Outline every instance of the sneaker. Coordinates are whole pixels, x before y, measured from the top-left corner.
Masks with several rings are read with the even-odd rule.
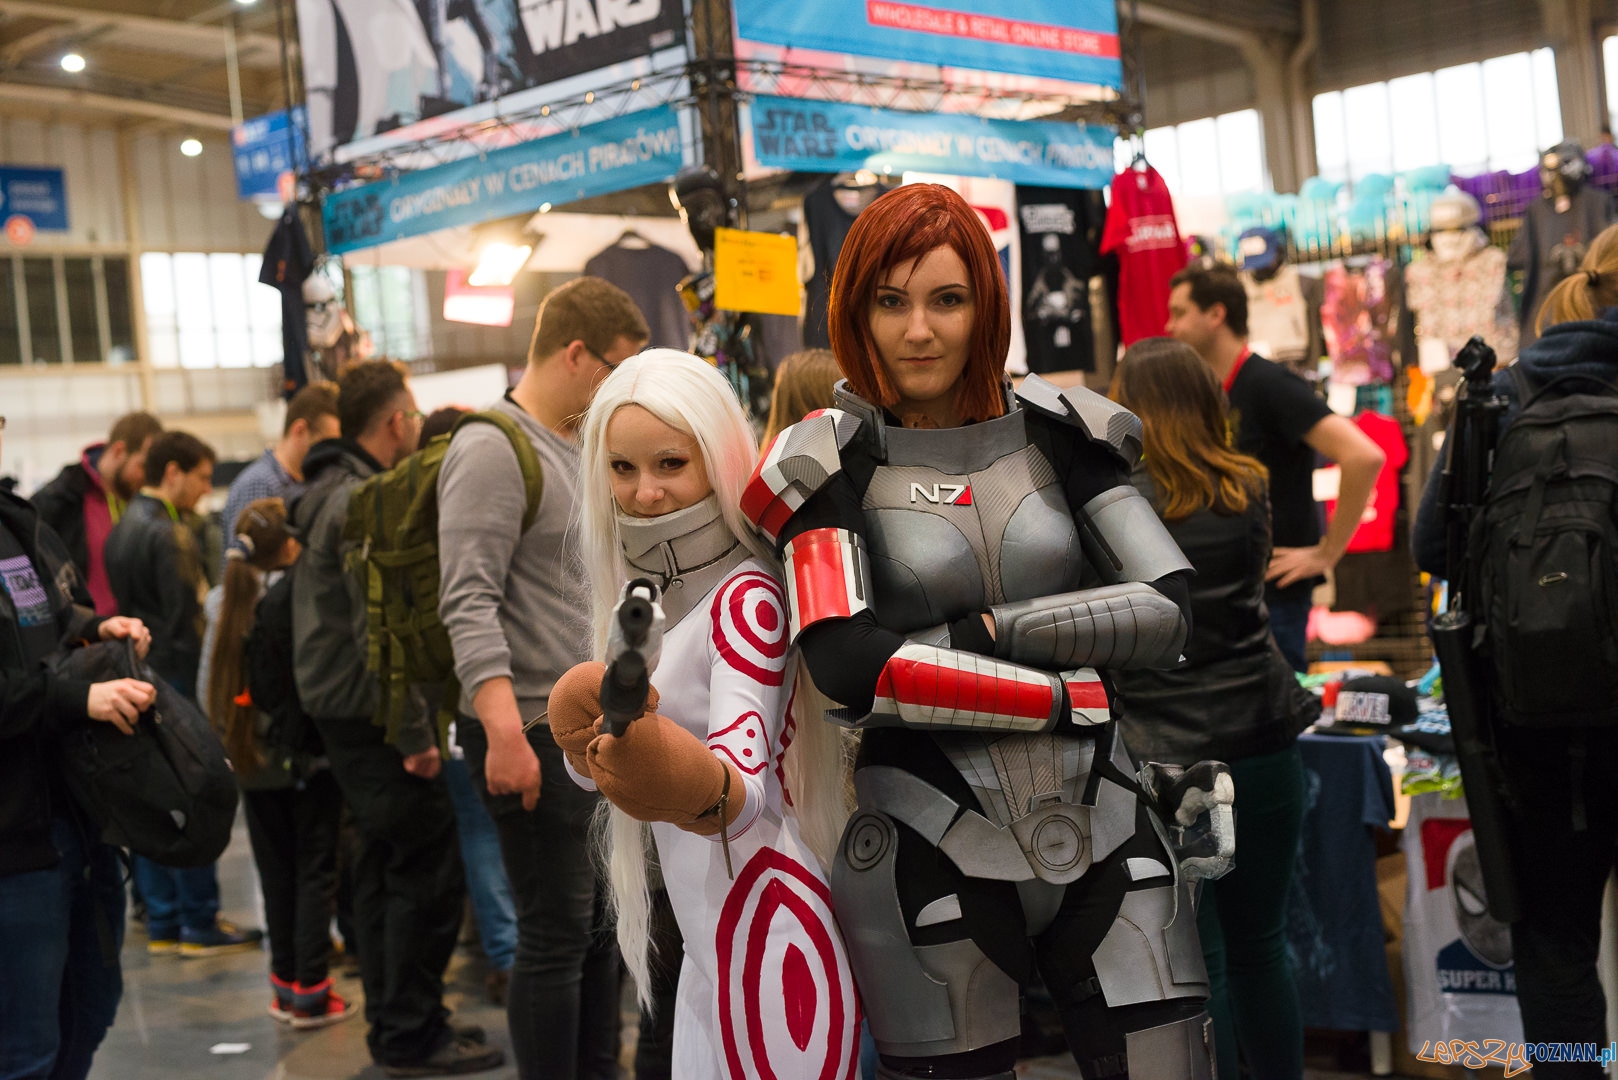
[[[467,1074],[495,1069],[504,1064],[504,1055],[500,1050],[487,1047],[456,1035],[437,1051],[424,1059],[406,1064],[380,1064],[384,1074],[391,1077],[423,1077]]]
[[[180,939],[177,933],[173,936],[163,936],[150,938],[147,947],[148,954],[154,956],[175,954],[179,952],[181,947]]]
[[[476,1023],[463,1023],[451,1018],[448,1022],[448,1026],[455,1037],[481,1045],[485,1044],[487,1040],[485,1029]]]
[[[259,950],[263,935],[261,930],[241,930],[224,920],[218,920],[213,927],[200,930],[183,928],[180,935],[179,951],[182,957],[203,957],[229,953]]]
[[[313,987],[307,987],[302,984],[296,985],[291,1025],[294,1029],[307,1030],[328,1026],[348,1019],[354,1012],[353,1005],[332,989],[332,981],[329,977]]]
[[[295,983],[282,981],[272,974],[269,978],[272,985],[273,996],[268,1015],[279,1022],[292,1023],[293,1017]]]

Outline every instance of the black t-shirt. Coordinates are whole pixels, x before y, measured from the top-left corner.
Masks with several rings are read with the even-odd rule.
[[[1303,437],[1332,411],[1303,378],[1266,358],[1249,354],[1228,391],[1231,430],[1236,449],[1259,459],[1269,471],[1273,545],[1277,547],[1309,547],[1319,542],[1323,534],[1321,511],[1313,496],[1312,478],[1316,454]],[[1305,600],[1321,578],[1312,578],[1278,590],[1272,583],[1266,592],[1269,600]]]
[[[1095,371],[1094,346],[1089,294],[1089,278],[1099,271],[1099,244],[1107,209],[1100,191],[1019,186],[1017,192],[1022,257],[1023,326],[1029,370],[1038,373],[1067,370]]]
[[[56,650],[60,637],[54,616],[46,582],[42,581],[35,566],[21,544],[8,528],[0,523],[0,586],[8,595],[15,612],[24,654],[23,658],[27,667],[32,670]]]

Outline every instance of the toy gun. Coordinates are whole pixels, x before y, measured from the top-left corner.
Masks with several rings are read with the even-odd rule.
[[[1480,336],[1473,336],[1454,361],[1465,372],[1454,419],[1446,441],[1440,495],[1446,524],[1448,608],[1433,620],[1431,634],[1443,677],[1443,693],[1461,772],[1489,910],[1495,919],[1508,924],[1521,916],[1521,899],[1514,872],[1506,823],[1512,801],[1501,770],[1495,743],[1496,718],[1486,674],[1480,670],[1476,648],[1481,629],[1474,617],[1476,571],[1469,554],[1469,533],[1486,496],[1502,415],[1508,403],[1491,390],[1496,355]]]
[[[650,687],[649,675],[659,659],[665,616],[658,602],[660,590],[646,578],[636,578],[626,585],[613,612],[607,647],[607,669],[602,681],[600,696],[604,721],[602,730],[617,737],[624,734],[629,724],[644,713]]]

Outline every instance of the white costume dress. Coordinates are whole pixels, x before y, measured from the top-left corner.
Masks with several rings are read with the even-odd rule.
[[[788,610],[783,589],[773,571],[736,542],[711,498],[659,519],[620,519],[630,568],[660,585],[668,624],[652,679],[662,698],[657,711],[707,743],[713,753],[738,769],[744,788],[729,795],[746,803],[727,832],[734,879],[729,878],[720,836],[702,837],[664,822],[652,825],[664,882],[685,943],[675,1011],[673,1080],[755,1080],[853,1080],[857,1064],[860,1017],[853,977],[831,909],[830,888],[788,808],[781,758],[797,727],[790,713],[797,654],[788,648]]]

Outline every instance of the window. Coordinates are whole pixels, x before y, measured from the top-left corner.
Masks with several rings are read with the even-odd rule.
[[[370,333],[375,356],[408,361],[432,356],[431,331],[431,315],[424,272],[406,267],[353,265],[350,269],[353,286],[353,309],[357,325]]]
[[[1560,141],[1563,136],[1553,51],[1545,48],[1317,95],[1313,100],[1317,161],[1322,178],[1348,182],[1373,173],[1386,174],[1425,166],[1446,165],[1461,176],[1501,169],[1519,171],[1533,166],[1540,151]]]
[[[140,258],[151,361],[155,367],[196,369],[270,367],[282,361],[280,296],[278,291],[257,281],[262,257],[258,254],[145,252]],[[112,348],[127,347],[128,327],[111,327]],[[108,278],[107,292],[127,292],[127,282]]]
[[[0,365],[116,362],[132,358],[127,262],[123,258],[0,255]],[[117,358],[113,356],[112,340],[122,343],[124,350]]]
[[[1256,110],[1248,109],[1171,126],[1148,129],[1144,134],[1144,153],[1175,196],[1217,196],[1261,192],[1268,187],[1260,120]],[[1127,139],[1115,142],[1115,162],[1118,172],[1127,168],[1133,152]]]

